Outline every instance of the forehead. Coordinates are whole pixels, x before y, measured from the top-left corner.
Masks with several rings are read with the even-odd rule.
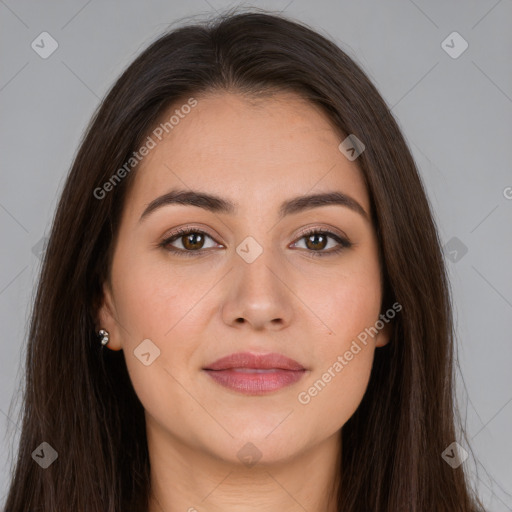
[[[176,110],[180,111],[168,133],[164,132],[161,141],[154,137],[156,145],[142,161],[136,172],[129,196],[129,208],[139,215],[145,204],[158,196],[176,187],[205,191],[224,197],[241,206],[258,204],[269,209],[291,196],[336,190],[354,196],[368,212],[369,202],[363,176],[355,161],[349,161],[337,148],[344,136],[319,107],[292,93],[279,93],[265,98],[249,99],[240,94],[221,92],[196,97],[197,105],[184,114],[179,107],[187,101],[175,104],[164,113],[158,123],[168,121]]]

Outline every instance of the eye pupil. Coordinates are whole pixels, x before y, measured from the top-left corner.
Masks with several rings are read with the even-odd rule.
[[[200,233],[194,232],[183,236],[184,241],[183,246],[187,249],[193,250],[194,249],[201,249],[204,242],[204,236]]]
[[[324,235],[319,233],[310,234],[307,238],[306,244],[309,249],[318,250],[324,249],[326,245],[327,237]],[[315,245],[320,243],[321,247],[315,247]],[[311,239],[315,240],[312,244],[310,243]],[[318,239],[324,239],[320,242],[318,242]]]

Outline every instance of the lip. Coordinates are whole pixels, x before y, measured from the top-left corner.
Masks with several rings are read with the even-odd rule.
[[[305,375],[306,369],[298,362],[283,355],[275,353],[265,354],[244,353],[235,353],[219,359],[202,369],[215,381],[226,388],[245,394],[258,395],[278,390],[297,382]]]

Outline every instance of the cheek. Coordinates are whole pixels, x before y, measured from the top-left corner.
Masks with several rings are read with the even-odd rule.
[[[189,316],[194,317],[194,309],[207,289],[208,283],[203,279],[190,275],[186,277],[179,275],[171,265],[152,265],[150,259],[146,257],[148,264],[143,264],[139,261],[126,261],[124,273],[119,272],[117,280],[117,295],[116,306],[120,317],[122,317],[126,328],[129,332],[130,343],[139,342],[146,338],[158,340],[165,345],[172,337],[174,331],[179,330],[183,319],[187,322]]]
[[[344,273],[331,280],[328,294],[315,293],[315,309],[321,312],[320,317],[323,324],[320,334],[315,341],[315,366],[310,376],[301,388],[296,400],[307,418],[323,418],[323,435],[337,431],[353,414],[359,405],[366,390],[371,372],[375,347],[372,329],[379,318],[381,297],[379,267],[374,259],[362,260],[354,265],[354,271]]]
[[[352,354],[350,361],[345,355],[348,350],[351,354],[350,343],[331,358],[326,366],[315,373],[297,396],[298,406],[301,410],[311,432],[312,437],[326,437],[335,433],[349,420],[360,404],[367,387],[371,371],[374,352],[373,346],[360,344],[356,354]],[[320,417],[322,428],[318,429]]]
[[[140,260],[126,258],[123,262],[118,258],[116,281],[116,308],[118,313],[126,364],[134,389],[145,409],[154,416],[183,413],[179,408],[181,403],[190,403],[190,397],[181,387],[189,388],[190,384],[188,380],[194,372],[194,355],[204,334],[203,324],[204,306],[208,302],[201,299],[212,285],[211,277],[197,278],[193,275],[181,276],[169,265],[141,264]],[[146,347],[143,351],[138,348],[142,346]]]
[[[336,275],[332,275],[325,279],[322,286],[316,287],[311,286],[307,289],[316,291],[308,293],[308,303],[313,311],[318,312],[319,324],[319,342],[315,348],[321,356],[323,361],[327,358],[331,358],[336,353],[342,353],[349,347],[350,341],[370,327],[374,326],[379,317],[381,304],[381,292],[379,266],[373,258],[359,258],[353,258],[349,265]]]
[[[379,317],[380,307],[380,290],[377,282],[367,273],[368,279],[346,278],[331,292],[322,309],[322,317],[329,328],[327,333],[317,338],[315,348],[315,366],[309,378],[301,388],[296,400],[304,410],[305,418],[323,418],[322,435],[332,434],[341,428],[357,409],[365,393],[371,372],[375,348],[372,329]]]

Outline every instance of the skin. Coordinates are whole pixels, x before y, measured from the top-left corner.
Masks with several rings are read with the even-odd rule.
[[[145,409],[151,472],[150,512],[194,511],[336,511],[335,499],[330,499],[339,477],[340,430],[360,404],[368,383],[375,349],[389,343],[391,324],[386,324],[307,405],[296,398],[323,375],[366,327],[374,326],[381,312],[382,287],[376,233],[372,222],[345,206],[331,205],[313,208],[279,219],[277,210],[284,200],[311,193],[339,191],[351,196],[370,214],[370,201],[357,161],[350,162],[337,148],[343,138],[320,109],[292,93],[279,93],[266,99],[250,100],[235,92],[220,92],[198,97],[198,105],[142,160],[127,198],[113,256],[111,278],[104,286],[104,301],[98,315],[98,327],[110,331],[110,350],[123,350],[133,387]],[[218,385],[202,368],[224,355],[243,351],[281,353],[301,363],[308,370],[298,383],[261,396],[247,396]],[[139,222],[142,212],[153,199],[177,187],[219,195],[238,204],[237,215],[211,212],[195,206],[172,204],[156,210]],[[157,245],[175,229],[191,226],[207,232],[201,254],[180,257]],[[345,235],[354,245],[334,255],[326,253],[339,245],[334,238],[311,247],[302,233],[306,226]],[[235,250],[248,235],[254,238],[264,251],[253,263],[247,263]],[[147,338],[160,349],[160,356],[147,367],[134,355],[135,348]],[[262,454],[256,465],[249,467],[238,458],[237,452],[250,441]],[[186,252],[186,236],[173,241],[171,246]],[[315,248],[326,256],[312,257]]]

